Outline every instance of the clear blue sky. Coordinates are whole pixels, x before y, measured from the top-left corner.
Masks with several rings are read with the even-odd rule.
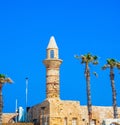
[[[28,106],[32,106],[41,102],[45,99],[46,95],[45,96],[46,72],[45,67],[42,62],[46,57],[46,48],[48,44],[49,40],[52,35],[55,36],[56,41],[59,48],[60,57],[63,61],[60,71],[60,93],[61,99],[66,100],[79,100],[81,105],[86,105],[86,84],[84,74],[84,65],[81,65],[74,57],[75,54],[79,55],[84,54],[90,52],[94,55],[99,55],[99,66],[90,66],[91,70],[91,83],[92,103],[94,105],[99,105],[112,106],[112,98],[110,82],[109,77],[109,70],[103,71],[102,72],[101,67],[105,64],[107,58],[114,58],[120,61],[120,1],[118,0],[62,0],[58,1],[54,0],[33,0],[2,0],[0,3],[0,51],[1,55],[0,64],[0,73],[5,74],[13,79],[14,83],[10,85],[6,83],[3,88],[4,112],[15,112],[15,100],[18,99],[18,106],[25,106],[25,78],[29,76],[28,97]],[[117,92],[117,102],[120,107],[120,75],[118,70],[115,70],[115,81]],[[92,75],[95,70],[98,73],[99,77],[97,78]]]

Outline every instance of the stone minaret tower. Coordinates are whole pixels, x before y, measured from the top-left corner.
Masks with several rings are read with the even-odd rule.
[[[62,62],[61,58],[60,60],[59,57],[59,53],[57,45],[55,41],[55,37],[54,39],[53,35],[50,39],[47,49],[47,57],[44,61],[44,63],[46,67],[46,96],[47,100],[49,98],[59,98],[59,87],[60,89],[59,84],[59,68]]]

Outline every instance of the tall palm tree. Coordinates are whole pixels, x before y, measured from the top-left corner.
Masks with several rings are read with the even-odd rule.
[[[106,64],[101,68],[104,70],[108,68],[110,69],[110,78],[112,90],[112,94],[113,108],[113,112],[114,118],[118,118],[117,108],[117,104],[116,93],[115,83],[114,76],[115,78],[114,69],[115,67],[119,69],[120,69],[120,62],[119,62],[114,59],[107,59],[107,64]]]
[[[98,63],[98,57],[96,56],[94,56],[89,53],[84,55],[79,56],[75,56],[75,58],[80,59],[81,59],[81,63],[84,64],[85,64],[85,72],[84,72],[86,80],[86,85],[87,97],[87,101],[88,113],[89,121],[89,125],[91,125],[92,121],[92,107],[91,98],[90,83],[90,72],[89,63],[91,63],[95,65],[99,64]]]
[[[7,77],[3,74],[0,74],[0,125],[2,125],[2,110],[3,106],[2,93],[2,87],[4,83],[12,83],[12,80],[9,78],[5,78]]]

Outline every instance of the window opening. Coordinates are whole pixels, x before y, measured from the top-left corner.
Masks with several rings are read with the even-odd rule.
[[[78,119],[74,118],[72,120],[72,125],[77,125],[77,120]]]
[[[50,53],[50,58],[54,58],[54,50],[51,50]]]
[[[67,118],[64,118],[64,125],[67,125]]]

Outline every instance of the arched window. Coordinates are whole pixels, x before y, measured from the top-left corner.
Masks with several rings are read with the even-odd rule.
[[[50,58],[54,58],[54,50],[51,50],[50,53]]]

